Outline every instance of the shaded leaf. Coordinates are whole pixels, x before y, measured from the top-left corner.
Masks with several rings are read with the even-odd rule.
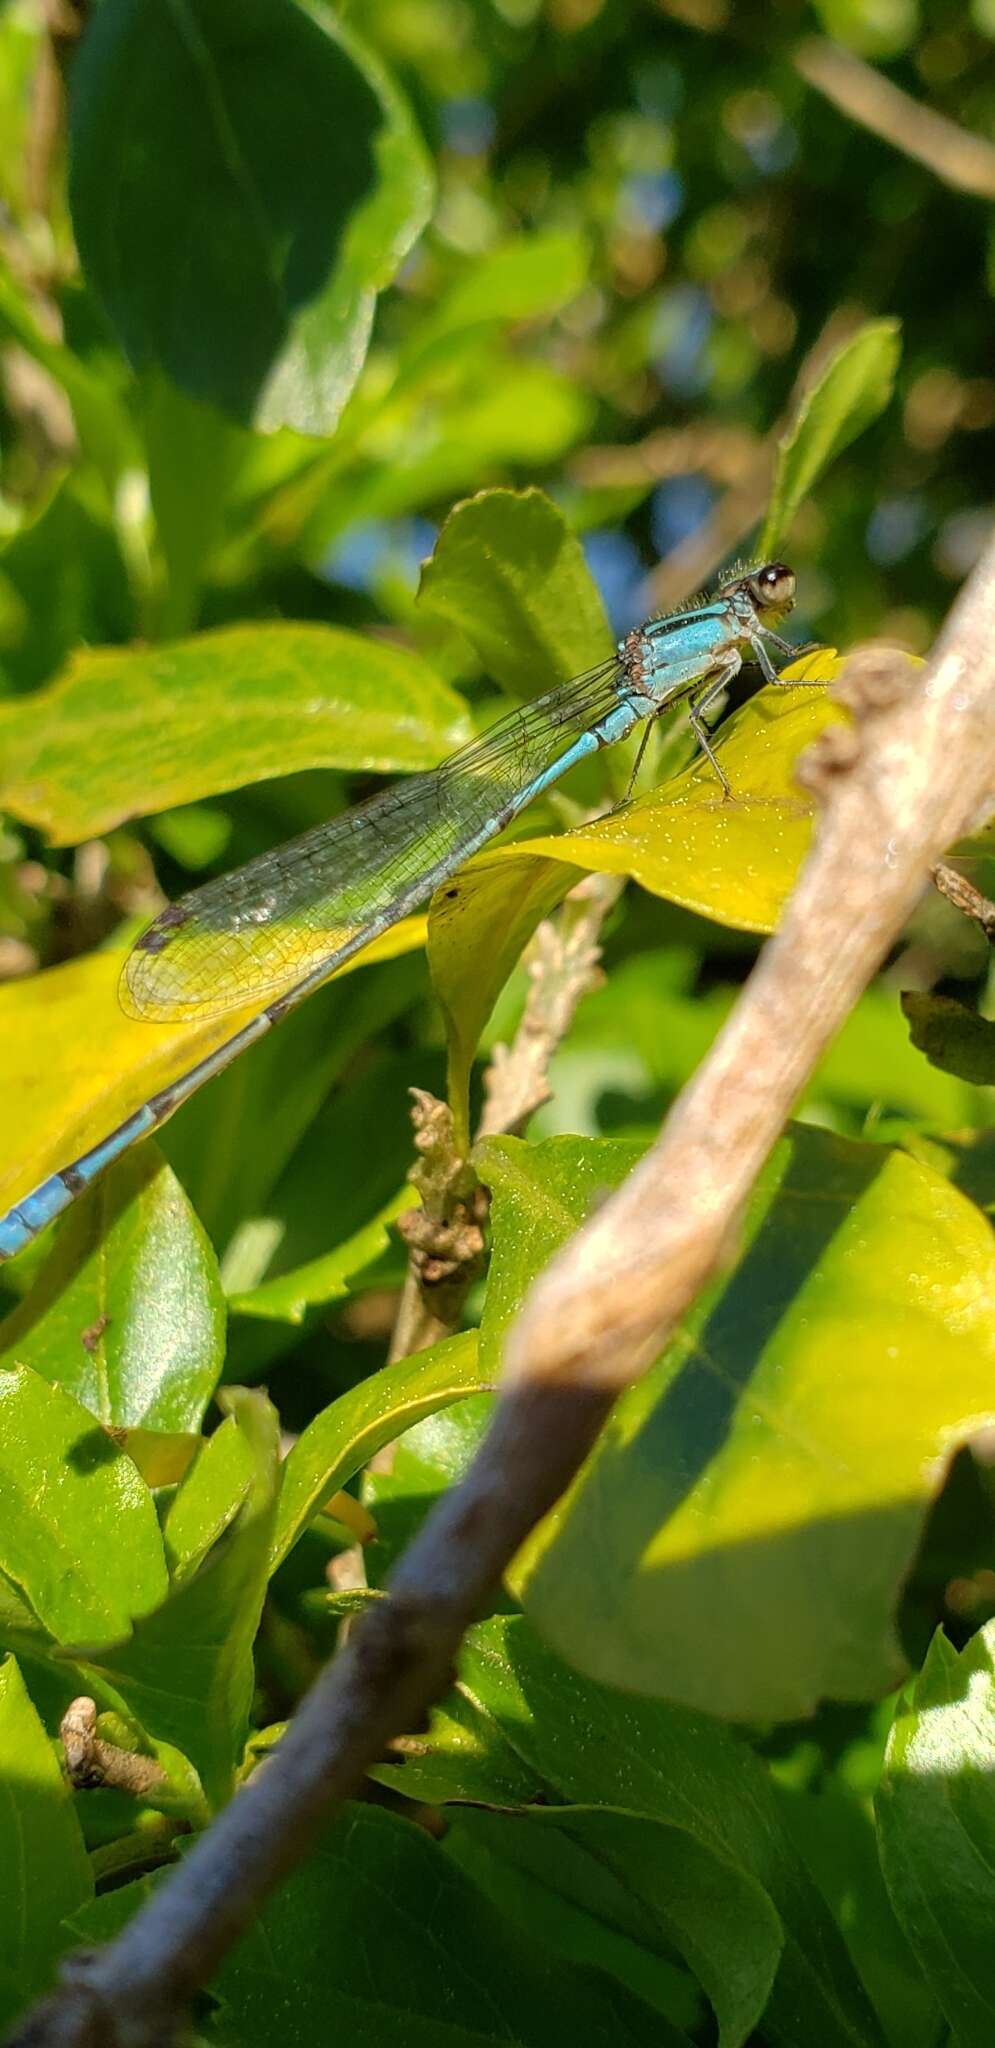
[[[12,536],[0,555],[0,588],[4,593],[5,609],[0,639],[0,677],[15,691],[31,690],[54,674],[79,643],[126,641],[135,628],[135,608],[126,570],[112,525],[90,502],[76,480],[63,480],[40,513]]]
[[[364,2038],[372,2044],[402,2038],[406,2048],[436,2048],[443,2042],[522,2044],[522,2048],[575,2048],[576,2042],[615,2048],[637,2043],[654,2048],[677,2048],[678,2040],[648,2008],[598,1972],[563,1965],[499,1914],[420,1828],[367,1805],[349,1808],[307,1863],[298,1868],[221,1971],[214,1987],[222,2002],[221,2035],[256,2048],[313,2048],[313,2042],[352,2024],[357,2010],[363,2010]],[[375,1953],[368,1947],[371,1924],[378,1930]]]
[[[15,340],[64,392],[70,406],[82,450],[92,458],[111,499],[122,471],[138,464],[138,439],[125,406],[108,377],[92,369],[67,345],[52,340],[39,326],[32,307],[4,264],[0,261],[0,333]]]
[[[591,667],[612,653],[612,640],[600,598],[579,543],[560,512],[541,491],[490,490],[458,505],[445,522],[432,557],[423,567],[419,601],[460,630],[472,644],[485,670],[513,696],[531,698]]]
[[[63,1917],[83,1908],[93,1895],[93,1880],[71,1794],[48,1735],[25,1688],[17,1663],[11,1656],[0,1661],[0,1915],[5,1933],[0,1965],[0,2024],[6,2029],[28,2001],[51,1988],[55,1965],[64,1945],[60,1925]]]
[[[521,1617],[494,1617],[469,1634],[459,1660],[459,1689],[552,1790],[548,1807],[528,1814],[526,1825],[563,1831],[578,1853],[561,1863],[562,1880],[579,1902],[606,1907],[619,1931],[639,1932],[651,1947],[669,1939],[698,1978],[721,2020],[724,2048],[743,2041],[763,2016],[763,2033],[777,2043],[877,2043],[880,2035],[839,1936],[784,1829],[766,1772],[739,1737],[705,1716],[620,1694],[580,1676],[555,1658]],[[614,1897],[606,1894],[600,1875],[606,1870],[614,1881]]]
[[[60,1169],[100,1140],[136,1108],[225,1041],[259,1006],[253,1005],[205,1025],[138,1022],[123,1015],[116,995],[124,955],[109,951],[94,954],[0,988],[0,1059],[9,1093],[5,1102],[7,1163],[0,1166],[0,1209],[14,1204],[49,1173]],[[408,918],[343,968],[390,958],[423,942],[424,920]]]
[[[876,1804],[881,1863],[894,1910],[960,2048],[988,2048],[995,2023],[995,1956],[991,1936],[995,1902],[995,1626],[989,1622],[959,1654],[941,1634],[936,1635],[921,1672],[898,1706]]]
[[[278,1470],[278,1426],[276,1414],[262,1393],[229,1388],[224,1397],[248,1446],[253,1475],[236,1523],[196,1572],[183,1580],[158,1609],[137,1625],[130,1641],[87,1659],[83,1668],[90,1684],[106,1703],[136,1721],[152,1744],[172,1744],[196,1768],[209,1802],[216,1806],[228,1796],[245,1740],[254,1684],[253,1649],[264,1597]],[[193,1562],[194,1543],[186,1555]]]
[[[810,1712],[819,1697],[868,1698],[890,1689],[903,1670],[894,1617],[897,1599],[952,1453],[991,1417],[995,1252],[987,1219],[939,1175],[903,1154],[798,1126],[779,1145],[754,1194],[737,1265],[693,1308],[658,1365],[620,1400],[579,1481],[519,1555],[513,1581],[531,1615],[557,1649],[593,1675],[737,1718],[784,1719]],[[557,1139],[532,1148],[505,1138],[478,1147],[480,1172],[493,1191],[494,1254],[481,1339],[481,1361],[496,1374],[503,1333],[536,1273],[579,1224],[601,1192],[617,1185],[643,1148],[612,1141]]]
[[[390,1242],[388,1226],[413,1203],[410,1190],[404,1188],[371,1221],[330,1252],[263,1282],[249,1291],[236,1293],[229,1297],[229,1307],[234,1313],[296,1325],[302,1324],[310,1307],[328,1304],[353,1292],[353,1281],[388,1249]]]
[[[902,1009],[909,1024],[912,1043],[925,1055],[932,1065],[965,1081],[984,1086],[995,1084],[995,1024],[953,998],[926,992],[906,991],[901,996]]]
[[[566,1960],[602,1968],[656,2008],[668,2022],[701,2039],[705,2002],[697,1984],[680,1962],[663,1928],[621,1884],[610,1869],[572,1841],[566,1826],[543,1826],[541,1808],[519,1816],[479,1806],[450,1809],[444,1849],[502,1912],[530,1933],[541,1927],[544,1942]],[[643,1847],[647,1830],[637,1824],[630,1830],[638,1839],[629,1845],[637,1851]]]
[[[369,1376],[317,1415],[297,1439],[283,1466],[272,1556],[273,1569],[284,1557],[312,1516],[374,1453],[424,1416],[487,1387],[478,1370],[476,1331],[453,1337]]]
[[[280,0],[253,0],[234,16],[211,0],[188,0],[149,19],[141,0],[107,0],[87,26],[73,74],[70,197],[75,235],[85,271],[133,365],[161,367],[180,388],[248,424],[330,433],[363,364],[377,291],[390,281],[428,216],[433,191],[430,167],[406,106],[381,66],[329,12],[315,14]]]
[[[119,1161],[71,1210],[33,1287],[0,1328],[0,1362],[18,1361],[69,1392],[103,1424],[174,1433],[197,1431],[225,1358],[225,1306],[214,1256],[204,1230],[175,1178],[152,1145]]]
[[[770,558],[783,540],[800,505],[829,464],[884,410],[892,395],[901,348],[901,326],[893,318],[868,322],[839,349],[799,407],[796,419],[780,442],[775,480],[757,556],[760,561]]]
[[[63,1644],[103,1642],[127,1635],[134,1617],[148,1613],[163,1596],[166,1586],[165,1561],[152,1497],[129,1456],[112,1442],[81,1404],[22,1365],[0,1370],[0,1477],[5,1509],[0,1520],[0,1567],[23,1590],[42,1624]]]
[[[100,833],[123,820],[304,768],[325,767],[384,772],[428,767],[468,736],[469,726],[459,698],[413,653],[338,627],[270,623],[230,627],[156,649],[79,651],[64,676],[26,703],[0,704],[0,799],[7,810],[63,845]]]

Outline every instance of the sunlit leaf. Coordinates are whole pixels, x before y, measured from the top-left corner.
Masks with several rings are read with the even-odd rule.
[[[0,1485],[5,1506],[0,1521],[0,1567],[26,1595],[37,1617],[57,1640],[65,1644],[103,1642],[127,1635],[134,1617],[148,1613],[165,1594],[166,1580],[162,1543],[152,1497],[128,1455],[111,1441],[86,1408],[24,1366],[12,1365],[0,1370]]]
[[[171,1502],[163,1522],[163,1536],[171,1578],[175,1585],[191,1575],[237,1514],[252,1487],[254,1468],[251,1443],[234,1414],[229,1414],[209,1438],[202,1441],[197,1454]]]
[[[813,830],[813,804],[793,779],[798,753],[839,714],[821,687],[791,691],[769,690],[751,701],[731,724],[720,754],[734,794],[726,799],[707,761],[699,760],[659,789],[585,826],[540,838],[525,838],[481,855],[435,894],[429,916],[429,956],[435,988],[446,1018],[450,1063],[450,1097],[456,1116],[465,1115],[467,1078],[480,1035],[500,988],[536,926],[586,871],[627,875],[648,890],[733,927],[762,933],[772,930],[793,887]],[[820,684],[834,679],[839,660],[828,650],[791,665],[787,675]]]
[[[17,1663],[9,1656],[0,1663],[0,1916],[5,1930],[0,1961],[0,2024],[6,2028],[30,2000],[51,1988],[55,1964],[63,1946],[61,1919],[84,1906],[93,1896],[93,1879],[73,1801],[48,1735],[25,1688]]]
[[[310,1518],[373,1454],[426,1415],[488,1387],[478,1367],[477,1336],[475,1330],[444,1341],[371,1375],[314,1417],[293,1446],[283,1466],[273,1546],[274,1568],[300,1535]]]
[[[148,16],[141,0],[106,0],[87,26],[73,74],[70,196],[75,234],[86,274],[134,365],[159,365],[183,389],[247,423],[324,435],[333,428],[365,356],[377,291],[390,280],[427,219],[433,190],[430,165],[405,104],[382,68],[332,14],[260,0],[231,17],[198,0]]]
[[[147,1099],[217,1047],[254,1012],[255,1005],[206,1025],[145,1023],[125,1017],[116,995],[123,955],[104,951],[0,988],[0,1051],[6,1083],[4,1164],[0,1165],[0,1211],[13,1205],[48,1174],[62,1168],[102,1138]],[[423,942],[424,920],[408,918],[344,968],[390,958]]]
[[[204,1231],[175,1178],[151,1145],[118,1162],[71,1210],[33,1287],[0,1328],[0,1366],[18,1361],[69,1392],[104,1425],[176,1433],[197,1430],[224,1360],[225,1308],[215,1259]]]
[[[456,507],[446,521],[430,561],[423,567],[420,602],[458,628],[475,648],[486,671],[514,696],[529,698],[588,669],[612,653],[612,641],[602,604],[579,543],[559,511],[541,491],[488,490]]]
[[[831,462],[883,411],[891,397],[901,349],[900,324],[892,318],[868,322],[838,350],[802,403],[792,425],[780,443],[776,475],[757,555],[760,560],[771,558],[787,532],[798,507]]]
[[[135,1719],[152,1743],[169,1743],[182,1752],[198,1772],[209,1802],[220,1803],[229,1794],[246,1735],[253,1688],[253,1646],[263,1602],[278,1469],[278,1421],[264,1394],[232,1388],[225,1397],[248,1448],[252,1474],[235,1527],[213,1553],[136,1627],[130,1640],[87,1660],[83,1670],[102,1701]]]
[[[534,1620],[561,1653],[596,1677],[736,1718],[784,1719],[810,1712],[820,1697],[871,1698],[895,1684],[904,1669],[894,1618],[898,1596],[953,1451],[991,1420],[995,1251],[986,1217],[938,1174],[901,1153],[798,1126],[780,1144],[753,1197],[738,1263],[692,1310],[657,1366],[619,1402],[583,1475],[516,1562],[515,1585]],[[558,1139],[532,1148],[505,1138],[480,1147],[480,1172],[493,1191],[494,1252],[481,1340],[483,1361],[496,1371],[504,1331],[532,1279],[605,1191],[617,1184],[642,1149],[619,1141]]]
[[[881,1862],[894,1909],[960,2048],[988,2048],[995,2023],[995,1957],[990,1936],[995,1908],[995,1626],[990,1622],[958,1653],[941,1633],[935,1637],[922,1670],[898,1706],[876,1804]]]
[[[73,843],[130,818],[304,768],[327,767],[391,773],[430,766],[470,734],[461,700],[413,653],[341,628],[276,623],[233,627],[154,649],[79,651],[64,676],[28,701],[0,705],[0,803],[59,843]]]

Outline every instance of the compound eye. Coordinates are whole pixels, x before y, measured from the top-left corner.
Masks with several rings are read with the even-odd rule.
[[[755,576],[755,587],[758,598],[764,607],[787,607],[792,604],[795,592],[795,574],[787,565],[782,563],[771,563],[764,566]]]

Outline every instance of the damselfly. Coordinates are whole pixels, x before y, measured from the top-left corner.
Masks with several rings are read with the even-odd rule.
[[[748,650],[769,683],[779,682],[768,651],[798,652],[773,629],[794,605],[795,578],[789,567],[775,561],[732,575],[711,599],[632,630],[612,658],[508,715],[437,768],[377,794],[363,804],[168,905],[139,937],[123,968],[119,994],[123,1010],[135,1019],[179,1021],[210,1018],[260,999],[259,1012],[80,1157],[48,1178],[0,1220],[0,1259],[15,1255],[124,1151],[165,1121],[181,1104],[371,941],[428,899],[438,886],[583,757],[618,741],[681,700],[689,703],[690,726],[728,796],[728,786],[702,715],[729,685]]]

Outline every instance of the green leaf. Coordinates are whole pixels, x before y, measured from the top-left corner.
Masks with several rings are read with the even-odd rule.
[[[556,507],[541,491],[490,490],[458,505],[445,522],[432,557],[423,570],[418,600],[457,629],[472,643],[486,671],[512,695],[528,699],[596,664],[612,653],[612,642],[602,603],[577,539]]]
[[[780,1813],[812,1878],[830,1907],[892,2048],[937,2048],[941,2022],[940,2012],[890,1904],[882,1872],[873,1817],[862,1789],[845,1781],[837,1759],[833,1773],[820,1781],[817,1790],[778,1787]],[[881,1766],[875,1756],[872,1766],[876,1783]]]
[[[80,643],[125,641],[135,629],[135,606],[114,529],[75,480],[65,478],[36,517],[17,531],[0,554],[0,586],[13,605],[0,635],[0,676],[15,691],[31,690],[52,675]]]
[[[349,1808],[307,1862],[297,1869],[226,1963],[213,1987],[222,2004],[220,2037],[256,2048],[304,2048],[353,2028],[361,2012],[364,2042],[375,2048],[400,2040],[406,2048],[439,2048],[447,2042],[480,2048],[490,2042],[538,2048],[676,2048],[681,2037],[667,2031],[657,2015],[598,1971],[561,1965],[536,1938],[520,1932],[493,1908],[422,1829],[367,1805]],[[371,1927],[376,1929],[375,1954],[369,1948]]]
[[[432,980],[446,1026],[448,1058],[447,1092],[455,1123],[457,1149],[464,1151],[469,1147],[469,1078],[480,1037],[498,995],[541,920],[550,914],[579,878],[570,864],[527,857],[512,862],[481,856],[438,890],[431,904],[428,929],[428,954]]]
[[[55,1965],[64,1945],[60,1925],[62,1918],[83,1908],[93,1895],[93,1880],[73,1801],[48,1735],[25,1688],[17,1663],[10,1656],[0,1662],[0,1918],[5,1932],[0,1965],[0,2026],[7,2027],[30,2000],[51,1989]]]
[[[231,1294],[228,1305],[233,1313],[300,1326],[310,1307],[329,1304],[352,1293],[354,1279],[390,1248],[389,1224],[413,1204],[410,1190],[402,1189],[374,1218],[333,1250],[264,1282],[249,1291]]]
[[[162,368],[180,388],[247,424],[323,435],[332,431],[365,357],[377,291],[390,281],[427,219],[433,194],[430,166],[405,104],[380,64],[324,9],[319,15],[283,0],[250,0],[234,14],[214,0],[185,0],[150,17],[141,0],[106,0],[87,27],[73,74],[70,197],[75,233],[85,271],[133,365]]]
[[[79,651],[62,678],[27,701],[0,705],[0,803],[62,845],[103,832],[123,820],[272,777],[318,766],[377,772],[407,771],[429,766],[470,734],[460,699],[413,653],[341,628],[275,623],[227,628],[156,649]]]
[[[478,1369],[476,1332],[468,1332],[442,1342],[369,1376],[317,1415],[298,1438],[283,1465],[272,1557],[273,1569],[288,1552],[314,1513],[376,1452],[424,1416],[488,1387]]]
[[[543,1942],[567,1961],[602,1968],[656,2008],[666,2021],[700,2039],[705,2016],[703,1996],[691,1975],[679,1962],[661,1924],[626,1890],[610,1868],[569,1837],[567,1811],[562,1825],[544,1826],[540,1810],[522,1816],[477,1806],[450,1810],[444,1844],[446,1852],[504,1914],[530,1933],[541,1927]],[[635,1823],[629,1848],[636,1854],[645,1846],[646,1829]]]
[[[891,399],[901,348],[901,326],[894,318],[868,322],[840,348],[802,402],[794,422],[780,442],[776,474],[765,524],[757,552],[758,560],[770,559],[786,535],[798,508],[828,466],[884,409]]]
[[[129,1456],[117,1447],[78,1402],[22,1365],[0,1369],[0,1481],[5,1507],[0,1522],[0,1567],[24,1592],[42,1624],[63,1644],[111,1641],[128,1633],[133,1617],[149,1613],[166,1590],[165,1560],[153,1500]]]
[[[959,1654],[940,1633],[935,1637],[921,1672],[898,1706],[876,1804],[881,1862],[894,1910],[960,2048],[989,2048],[995,2023],[995,1953],[991,1939],[995,1904],[995,1625],[988,1623]]]
[[[408,368],[408,359],[442,336],[484,323],[506,324],[553,313],[582,289],[589,273],[590,253],[585,240],[575,232],[554,230],[513,237],[482,252],[456,279],[440,303],[418,327],[402,361],[402,375]]]
[[[171,1580],[174,1586],[190,1576],[234,1519],[251,1489],[255,1470],[251,1443],[234,1414],[229,1414],[211,1437],[203,1441],[171,1501],[163,1523],[163,1538]]]
[[[780,1143],[751,1200],[738,1264],[695,1305],[656,1367],[620,1400],[581,1478],[520,1554],[512,1580],[534,1620],[560,1652],[596,1677],[736,1718],[787,1719],[810,1712],[819,1697],[866,1699],[891,1688],[904,1669],[894,1621],[895,1605],[950,1458],[992,1415],[994,1252],[988,1220],[938,1174],[898,1152],[798,1126]],[[497,1375],[503,1333],[533,1279],[606,1189],[616,1186],[642,1149],[623,1142],[557,1139],[532,1147],[505,1138],[479,1147],[479,1171],[493,1191],[494,1252],[481,1340],[482,1366]]]
[[[152,372],[145,382],[144,430],[150,494],[158,538],[168,570],[168,587],[157,621],[158,637],[171,637],[189,630],[196,622],[201,588],[210,568],[212,552],[221,535],[227,500],[240,461],[251,444],[247,435],[214,408],[184,394],[164,376]]]
[[[152,1744],[172,1744],[194,1765],[212,1806],[228,1798],[245,1741],[254,1683],[253,1647],[264,1599],[278,1472],[278,1419],[263,1394],[230,1388],[224,1398],[245,1438],[252,1466],[252,1479],[236,1523],[193,1575],[185,1578],[160,1607],[137,1625],[129,1642],[87,1659],[83,1667],[88,1682],[106,1703],[136,1721]]]
[[[648,1946],[670,1941],[699,1979],[721,2022],[723,2048],[743,2042],[763,2018],[763,2034],[781,2045],[878,2043],[880,2035],[840,1938],[784,1829],[767,1773],[739,1737],[706,1717],[617,1693],[578,1675],[555,1658],[521,1617],[494,1617],[470,1632],[459,1658],[459,1691],[548,1787],[546,1807],[529,1810],[525,1825],[564,1831],[573,1848],[560,1865],[564,1886],[590,1910],[608,1903],[599,1879],[607,1871],[615,1882],[609,1915],[620,1932],[642,1931]]]
[[[145,1146],[115,1165],[71,1210],[33,1287],[0,1328],[0,1363],[19,1362],[71,1394],[105,1426],[134,1427],[174,1433],[197,1430],[222,1368],[225,1345],[225,1308],[215,1258],[203,1229],[175,1177],[152,1146]]]
[[[360,1499],[375,1519],[377,1534],[363,1552],[368,1584],[379,1586],[440,1494],[463,1477],[477,1451],[493,1411],[495,1395],[485,1392],[471,1395],[452,1406],[435,1411],[407,1431],[395,1446],[388,1468],[368,1467],[362,1476]]]
[[[953,998],[907,990],[901,997],[902,1009],[909,1024],[912,1042],[935,1067],[976,1085],[989,1086],[995,1084],[995,1023],[981,1016]]]

